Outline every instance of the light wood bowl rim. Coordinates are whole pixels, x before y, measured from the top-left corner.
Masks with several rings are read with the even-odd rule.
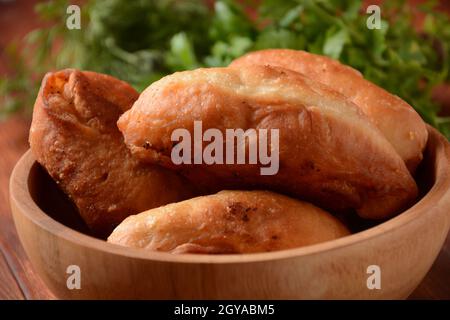
[[[431,204],[437,204],[444,196],[450,196],[450,146],[446,138],[428,125],[429,141],[434,138],[436,147],[435,154],[437,170],[435,183],[426,195],[412,207],[395,217],[372,228],[338,239],[304,247],[264,253],[217,255],[193,254],[174,255],[169,253],[148,251],[141,249],[121,247],[76,231],[54,220],[39,208],[31,196],[28,184],[30,170],[35,163],[35,159],[29,149],[17,163],[11,175],[10,184],[10,201],[14,203],[21,213],[41,228],[57,237],[84,247],[130,258],[164,262],[206,264],[244,263],[261,262],[279,259],[287,259],[301,256],[321,254],[328,251],[340,249],[362,242],[366,242],[386,233],[398,232],[417,219],[425,220],[428,216],[433,215],[436,211],[425,209]]]

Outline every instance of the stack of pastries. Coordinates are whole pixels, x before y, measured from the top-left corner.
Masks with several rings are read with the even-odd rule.
[[[382,221],[410,207],[417,200],[418,190],[413,178],[427,142],[427,126],[410,105],[363,78],[359,72],[329,58],[301,51],[274,49],[249,53],[224,68],[208,68],[175,73],[155,82],[139,95],[130,85],[112,77],[88,71],[64,70],[46,74],[35,104],[30,135],[31,150],[38,161],[74,203],[84,221],[94,234],[118,245],[166,252],[219,254],[263,252],[293,248],[335,239],[350,234],[349,228],[337,217],[358,215],[363,219]],[[174,144],[170,137],[175,129],[184,129],[194,135],[194,121],[201,121],[204,130],[215,129],[223,133],[228,129],[277,129],[279,133],[279,169],[275,175],[260,175],[261,164],[173,163],[171,154]]]

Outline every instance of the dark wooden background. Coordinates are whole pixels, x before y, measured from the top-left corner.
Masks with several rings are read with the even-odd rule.
[[[13,167],[22,154],[28,149],[27,137],[29,126],[29,118],[17,116],[0,123],[0,299],[55,299],[53,295],[34,271],[20,243],[12,220],[9,206],[8,191],[9,176]],[[10,40],[21,36],[34,27],[38,25],[32,8],[35,1],[26,0],[3,4],[0,0],[0,74],[8,73],[8,67],[4,55],[4,48]],[[450,299],[450,235],[432,268],[420,285],[411,296],[412,299]],[[435,97],[450,107],[450,92],[449,87],[442,87],[436,92]],[[450,1],[442,1],[442,10],[450,11]]]

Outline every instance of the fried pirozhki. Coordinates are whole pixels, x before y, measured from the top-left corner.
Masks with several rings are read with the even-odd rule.
[[[406,102],[364,78],[360,72],[354,69],[328,57],[301,51],[285,49],[268,49],[249,53],[233,61],[229,66],[239,68],[255,64],[281,67],[301,73],[312,79],[322,83],[337,91],[345,96],[363,110],[371,120],[380,130],[404,161],[412,174],[423,157],[423,151],[427,143],[428,133],[425,123],[414,109]]]
[[[132,153],[147,163],[158,164],[176,170],[198,185],[207,189],[217,191],[224,189],[267,189],[284,193],[308,201],[330,210],[341,210],[355,209],[361,217],[376,219],[389,217],[410,205],[417,195],[417,187],[404,163],[392,146],[361,110],[339,93],[298,73],[286,69],[267,66],[250,65],[240,68],[213,68],[175,73],[154,83],[143,92],[130,110],[119,118],[118,124]],[[175,164],[171,156],[175,144],[171,137],[175,129],[184,128],[194,137],[194,121],[201,121],[203,130],[217,129],[225,136],[226,129],[279,129],[279,171],[274,175],[260,175],[261,164],[204,164],[194,164],[194,158],[188,163]],[[192,144],[192,159],[196,153]],[[269,151],[273,147],[269,141]]]
[[[37,160],[47,171],[76,205],[81,216],[89,227],[98,235],[107,235],[127,216],[158,206],[192,197],[190,185],[175,173],[161,167],[142,164],[133,158],[123,142],[123,138],[116,125],[117,120],[122,113],[131,107],[133,103],[138,97],[138,93],[126,83],[109,76],[91,72],[82,72],[75,70],[65,70],[46,74],[35,104],[29,139],[32,151]]]
[[[153,209],[127,218],[118,226],[108,238],[108,242],[129,247],[141,248],[152,251],[160,251],[176,253],[198,253],[219,254],[264,252],[280,250],[305,246],[339,238],[349,234],[347,228],[338,220],[328,213],[308,203],[300,201],[275,193],[264,191],[222,191],[217,194],[199,197]]]

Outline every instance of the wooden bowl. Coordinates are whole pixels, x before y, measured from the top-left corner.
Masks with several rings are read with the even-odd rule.
[[[337,240],[301,248],[268,253],[234,255],[173,255],[117,246],[89,236],[74,209],[41,167],[36,162],[28,151],[17,164],[12,174],[10,184],[11,205],[16,227],[22,243],[37,272],[56,295],[61,298],[79,298],[188,299],[337,299],[377,299],[406,298],[422,280],[440,251],[450,226],[450,148],[447,140],[433,129],[429,128],[430,136],[425,156],[417,177],[423,196],[414,206],[394,218],[368,229]],[[80,267],[81,289],[69,289],[66,282],[74,279],[66,271],[72,264]],[[374,278],[368,269],[372,264],[380,267],[380,289],[369,289],[367,285]]]

